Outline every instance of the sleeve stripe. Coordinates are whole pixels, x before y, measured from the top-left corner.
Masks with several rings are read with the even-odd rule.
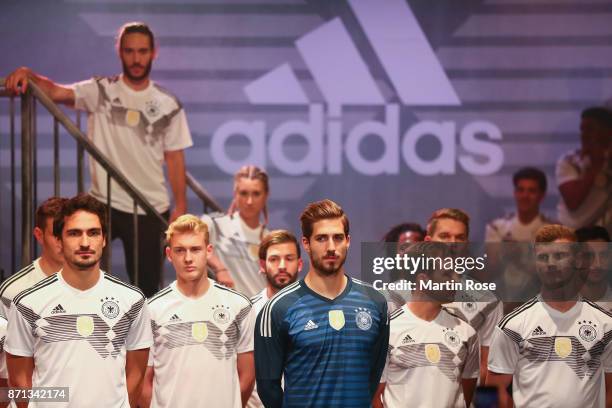
[[[8,277],[0,286],[0,296],[6,291],[9,286],[19,279],[23,277],[24,277],[35,269],[34,264],[32,263],[24,268],[18,272]]]
[[[499,322],[498,326],[498,328],[499,326],[502,330],[508,322],[513,318],[517,316],[524,311],[528,309],[534,305],[538,303],[538,298],[536,297],[526,303],[507,315]]]
[[[36,291],[57,281],[58,279],[55,273],[54,274],[44,279],[29,289],[27,289],[20,293],[13,301],[16,306],[23,298]]]
[[[610,317],[612,317],[612,312],[610,312],[606,310],[599,305],[587,299],[583,298],[584,301],[599,311],[605,314]]]
[[[287,287],[280,292],[269,301],[267,303],[261,313],[260,328],[259,327],[261,337],[272,337],[271,318],[271,314],[273,306],[282,298],[288,294],[300,289],[300,282],[298,281]]]

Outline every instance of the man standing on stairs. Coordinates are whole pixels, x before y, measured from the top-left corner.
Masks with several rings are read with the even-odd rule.
[[[6,78],[6,88],[16,93],[25,92],[29,80],[34,82],[54,101],[88,112],[88,136],[96,146],[110,161],[163,216],[171,221],[187,211],[184,156],[183,150],[193,144],[183,108],[177,98],[153,82],[149,77],[153,60],[156,56],[154,36],[150,28],[144,23],[127,23],[120,29],[117,42],[117,51],[122,64],[123,74],[108,78],[97,77],[70,85],[61,85],[24,67],[19,68]],[[138,283],[146,296],[151,296],[159,290],[162,262],[162,235],[164,228],[156,217],[146,214],[143,209],[138,208]],[[134,208],[133,199],[117,184],[112,182],[111,197],[111,238],[120,238],[124,244],[126,268],[131,280],[135,281],[134,258],[133,214]],[[107,173],[96,161],[90,160],[91,183],[91,195],[100,201],[107,203]],[[166,188],[163,166],[165,162],[169,181],[174,197],[174,209],[170,213],[170,199]]]

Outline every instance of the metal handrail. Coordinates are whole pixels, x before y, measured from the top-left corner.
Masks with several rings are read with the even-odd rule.
[[[197,197],[202,201],[204,208],[205,213],[211,210],[218,212],[223,212],[221,205],[215,200],[212,197],[207,191],[194,177],[190,172],[186,171],[186,180],[187,184]]]

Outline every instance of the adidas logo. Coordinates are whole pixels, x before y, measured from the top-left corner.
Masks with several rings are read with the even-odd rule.
[[[408,334],[403,338],[402,343],[403,344],[413,343],[416,341]]]
[[[177,321],[182,320],[177,316],[179,315],[175,314],[170,318],[171,323],[173,321]]]
[[[51,314],[66,313],[65,309],[63,308],[61,304],[58,304],[57,306],[52,309]]]
[[[533,330],[532,335],[535,336],[539,336],[546,335],[546,332],[539,326],[537,326],[536,329]]]
[[[357,173],[368,175],[399,174],[402,161],[417,174],[427,176],[456,174],[458,166],[469,174],[482,175],[495,174],[503,165],[503,155],[497,141],[502,139],[501,129],[486,120],[476,120],[462,125],[448,120],[413,122],[409,129],[399,129],[402,122],[400,104],[406,106],[461,106],[461,101],[406,0],[385,0],[383,8],[378,0],[349,0],[348,3],[372,48],[375,55],[365,60],[341,18],[335,17],[295,40],[296,49],[314,80],[306,89],[296,75],[296,68],[286,61],[243,87],[247,99],[252,105],[283,106],[308,106],[308,117],[275,124],[276,128],[269,128],[265,121],[230,120],[223,123],[214,131],[211,142],[212,157],[218,167],[231,175],[245,163],[273,163],[282,173],[294,176],[318,174],[342,174],[346,159]],[[365,120],[347,129],[342,110],[352,106],[384,107],[384,114],[375,120]],[[243,161],[228,156],[226,143],[234,135],[243,135],[250,140],[250,150]],[[419,139],[431,136],[436,137],[442,145],[439,157],[424,159],[416,149]],[[308,154],[298,160],[283,153],[286,140],[296,134],[306,140]],[[359,150],[363,140],[372,135],[377,136],[384,143],[384,152],[375,159],[364,157]],[[384,72],[380,77],[374,77],[372,71],[380,66]],[[394,34],[394,41],[388,41],[389,26]],[[476,134],[483,135],[483,140],[476,140]],[[486,156],[482,161],[471,156]]]
[[[312,330],[318,328],[318,326],[314,321],[310,320],[309,320],[304,327],[304,331],[307,331]]]

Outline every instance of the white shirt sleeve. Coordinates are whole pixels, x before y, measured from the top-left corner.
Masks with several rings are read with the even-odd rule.
[[[569,156],[565,155],[558,160],[556,167],[556,172],[555,170],[557,186],[559,186],[567,182],[576,180],[580,178],[580,171],[569,161]]]
[[[17,306],[13,305],[10,309],[8,320],[7,332],[4,350],[14,355],[28,357],[32,357],[34,354],[34,349],[35,339],[30,326],[26,319],[19,311]]]
[[[498,302],[494,309],[493,309],[485,316],[485,320],[479,330],[479,335],[482,348],[483,347],[488,347],[491,343],[492,337],[496,326],[501,320],[503,316],[503,306],[502,302]]]
[[[210,216],[206,214],[201,215],[201,220],[207,225],[209,234],[209,242],[214,246],[218,239],[217,233],[216,229],[215,224]]]
[[[488,359],[488,369],[493,372],[500,374],[514,374],[518,362],[519,354],[518,345],[498,327],[496,326],[490,347]]]
[[[82,81],[71,85],[72,88],[75,94],[75,108],[89,112],[93,112],[97,109],[99,100],[99,89],[96,80],[92,78],[88,80]]]
[[[149,313],[148,304],[145,302],[136,319],[132,323],[126,341],[126,350],[137,350],[151,347],[153,343],[151,323],[151,318]]]
[[[3,349],[4,347],[4,343],[6,339],[7,322],[4,318],[0,318],[0,341],[2,344],[2,348],[0,348],[0,378],[4,379],[8,378],[6,363],[6,356]]]
[[[467,356],[462,375],[462,379],[471,379],[479,377],[480,367],[480,347],[477,334],[475,333],[468,339],[467,344]]]
[[[166,129],[166,132],[163,140],[164,142],[164,151],[173,151],[185,149],[193,145],[191,134],[188,125],[184,109],[181,108],[179,112],[172,117],[170,124]]]
[[[486,224],[485,231],[485,237],[484,241],[487,242],[500,242],[502,241],[502,237],[497,229],[494,228],[494,224],[493,222]]]
[[[239,337],[237,345],[237,354],[254,351],[254,333],[255,321],[257,317],[257,314],[254,307],[251,306],[248,315],[239,322]]]

